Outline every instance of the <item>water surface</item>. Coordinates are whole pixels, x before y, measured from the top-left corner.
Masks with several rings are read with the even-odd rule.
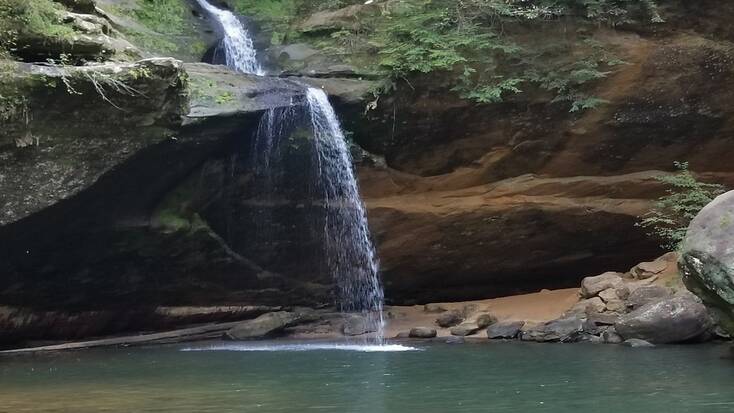
[[[305,348],[296,342],[274,352],[271,343],[259,342],[243,346],[223,343],[147,348],[90,351],[47,355],[0,358],[0,412],[162,412],[362,412],[366,413],[527,412],[591,412],[698,413],[734,411],[734,365],[727,346],[702,345],[661,347],[654,349],[636,349],[607,345],[569,345],[502,343],[451,345],[417,345],[420,351],[364,352],[357,348],[333,348],[332,344],[320,344],[315,348]]]

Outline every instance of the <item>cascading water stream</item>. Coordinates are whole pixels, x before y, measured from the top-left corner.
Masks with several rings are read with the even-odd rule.
[[[225,54],[227,66],[238,71],[249,74],[264,75],[265,73],[258,61],[255,47],[253,41],[244,25],[236,15],[229,11],[220,9],[213,6],[205,0],[197,0],[198,4],[218,21],[223,30],[224,36],[222,41],[225,49]]]
[[[365,330],[376,332],[377,341],[382,343],[384,326],[383,311],[384,295],[378,272],[378,264],[374,247],[371,240],[364,206],[360,197],[353,168],[352,158],[336,114],[323,90],[310,87],[307,91],[307,103],[313,129],[318,163],[318,179],[325,205],[325,236],[326,258],[340,293],[340,305],[342,312],[349,313],[359,312],[364,318]]]
[[[375,333],[375,341],[382,345],[384,325],[383,313],[384,295],[379,276],[376,253],[371,240],[364,206],[360,197],[349,149],[336,114],[324,91],[318,88],[306,87],[306,102],[293,102],[289,107],[268,110],[263,117],[255,136],[252,159],[255,175],[259,181],[256,185],[262,197],[271,200],[281,196],[277,184],[283,163],[282,145],[300,128],[309,128],[313,138],[311,146],[313,153],[311,190],[319,211],[323,213],[324,254],[328,270],[336,281],[339,307],[343,313],[360,314],[364,331]],[[241,21],[231,12],[214,7],[205,0],[196,0],[204,9],[218,20],[224,31],[224,42],[227,65],[235,70],[245,73],[263,75],[263,70],[257,59],[253,42]],[[262,221],[273,218],[267,211],[258,221],[258,225],[263,225]]]

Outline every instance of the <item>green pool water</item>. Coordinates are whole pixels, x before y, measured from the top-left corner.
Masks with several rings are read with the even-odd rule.
[[[619,346],[583,344],[567,345],[511,343],[413,345],[418,351],[368,352],[305,347],[292,343],[278,351],[240,351],[245,350],[272,350],[284,343],[252,343],[224,349],[217,342],[192,346],[195,351],[184,346],[89,351],[49,355],[0,357],[0,412],[294,412],[437,413],[460,412],[615,412],[675,413],[734,412],[734,365],[728,345],[673,346],[650,349],[632,349]]]

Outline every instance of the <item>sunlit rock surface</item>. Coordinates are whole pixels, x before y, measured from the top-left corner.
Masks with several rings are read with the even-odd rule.
[[[690,224],[683,246],[681,259],[679,263],[686,286],[703,299],[720,319],[721,326],[730,332],[734,334],[734,191],[730,191],[718,197],[703,209]]]

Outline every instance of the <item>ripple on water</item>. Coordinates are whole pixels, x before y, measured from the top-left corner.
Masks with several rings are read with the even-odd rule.
[[[316,343],[283,344],[239,344],[223,344],[184,348],[180,351],[190,352],[201,351],[229,351],[252,352],[272,352],[319,351],[330,350],[364,352],[394,352],[421,351],[419,348],[395,344],[374,345],[366,344]]]

